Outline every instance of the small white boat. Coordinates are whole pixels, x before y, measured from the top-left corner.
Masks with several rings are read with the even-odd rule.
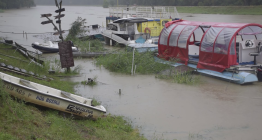
[[[42,52],[43,53],[55,53],[59,52],[59,48],[57,43],[53,43],[50,41],[48,41],[48,44],[46,43],[41,44],[38,42],[33,43],[32,46],[34,48]],[[78,51],[77,47],[73,47],[75,46],[73,44],[72,51],[74,52]]]
[[[91,105],[92,99],[89,99],[85,98],[69,93],[49,87],[29,81],[22,79],[6,74],[0,72],[0,77],[2,80],[4,84],[4,89],[10,94],[15,97],[25,100],[25,101],[50,108],[79,116],[87,118],[94,119],[98,118],[102,116],[106,113],[106,110],[102,105],[94,106]]]

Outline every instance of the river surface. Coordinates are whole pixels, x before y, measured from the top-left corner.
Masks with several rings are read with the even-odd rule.
[[[256,83],[248,85],[239,85],[214,78],[200,75],[200,84],[193,86],[184,85],[173,83],[167,81],[156,79],[154,75],[137,75],[133,76],[127,75],[123,75],[110,72],[102,67],[95,66],[92,59],[75,59],[75,65],[82,65],[83,69],[80,76],[67,79],[76,82],[80,82],[89,78],[97,77],[98,85],[93,87],[80,85],[75,86],[76,93],[85,97],[94,98],[102,102],[110,114],[124,116],[135,127],[137,127],[144,136],[149,139],[206,140],[262,140],[262,83]],[[52,13],[56,10],[56,6],[39,6],[28,9],[8,10],[4,13],[0,13],[0,36],[12,40],[24,45],[29,49],[33,49],[29,46],[34,42],[43,42],[33,37],[35,34],[54,31],[52,25],[41,25],[40,23],[46,19],[40,18],[40,14],[48,13]],[[62,29],[69,29],[70,25],[78,16],[87,19],[87,25],[96,24],[105,25],[105,17],[108,16],[108,10],[101,7],[65,6],[66,11],[64,12],[66,16],[62,20]],[[238,15],[219,15],[197,14],[179,14],[183,19],[195,21],[222,22],[257,23],[262,24],[262,16]],[[43,57],[47,59],[59,58],[57,54],[44,54]],[[24,31],[28,33],[27,38],[21,34]],[[2,33],[4,32],[14,32],[12,33]],[[121,94],[118,93],[121,88]]]

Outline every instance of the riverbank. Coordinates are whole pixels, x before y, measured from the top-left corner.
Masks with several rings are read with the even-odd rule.
[[[262,15],[262,7],[261,5],[259,6],[176,6],[178,13],[184,13],[201,14],[216,14],[233,15]]]
[[[89,120],[77,120],[72,117],[66,117],[65,114],[58,111],[23,102],[13,98],[9,97],[7,93],[1,87],[0,89],[0,139],[10,139],[14,140],[19,139],[92,139],[96,140],[119,139],[144,140],[145,138],[139,135],[138,130],[132,127],[131,123],[127,121],[121,116],[117,116],[107,115],[95,121]],[[25,70],[29,71],[34,69],[33,73],[34,72],[40,75],[45,75],[51,80],[42,80],[36,79],[32,77],[25,77],[22,75],[6,71],[0,71],[20,78],[21,78],[46,85],[52,87],[69,92],[74,93],[74,85],[78,84],[78,83],[66,81],[61,79],[55,75],[49,75],[45,68],[43,69],[32,63],[31,62],[29,66],[27,62],[28,61],[25,57],[10,47],[6,45],[0,44],[0,54],[6,54],[1,56],[0,62],[5,64],[24,68]],[[0,79],[0,87],[2,83]]]

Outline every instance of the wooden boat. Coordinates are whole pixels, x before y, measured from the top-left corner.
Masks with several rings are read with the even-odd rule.
[[[34,48],[42,52],[43,53],[55,53],[59,52],[59,48],[57,43],[55,43],[55,44],[50,41],[48,41],[48,44],[41,44],[37,42],[33,43],[32,46]],[[77,48],[73,46],[72,49],[73,53],[74,52],[79,50]]]
[[[197,72],[221,78],[240,84],[250,83],[258,81],[262,81],[262,40],[262,25],[254,23],[225,23],[203,22],[198,22],[181,20],[177,20],[166,23],[159,37],[158,48],[158,56],[167,60],[172,59],[177,59],[179,63],[173,64],[173,66],[186,65],[195,69]]]
[[[102,116],[106,113],[106,110],[102,105],[94,106],[91,105],[92,99],[89,99],[85,98],[72,94],[59,90],[49,87],[32,82],[22,79],[6,74],[0,72],[0,77],[4,84],[3,88],[4,87],[8,93],[15,97],[22,99],[28,102],[43,106],[57,110],[86,118],[94,119],[98,118]]]

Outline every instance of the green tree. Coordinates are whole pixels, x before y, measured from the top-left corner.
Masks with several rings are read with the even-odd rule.
[[[103,5],[104,8],[108,8],[109,4],[107,0],[104,0]]]
[[[34,2],[34,0],[0,0],[0,8],[5,9],[17,8],[24,7],[30,7],[35,5]]]
[[[115,6],[115,0],[110,0],[109,3],[111,6]]]

